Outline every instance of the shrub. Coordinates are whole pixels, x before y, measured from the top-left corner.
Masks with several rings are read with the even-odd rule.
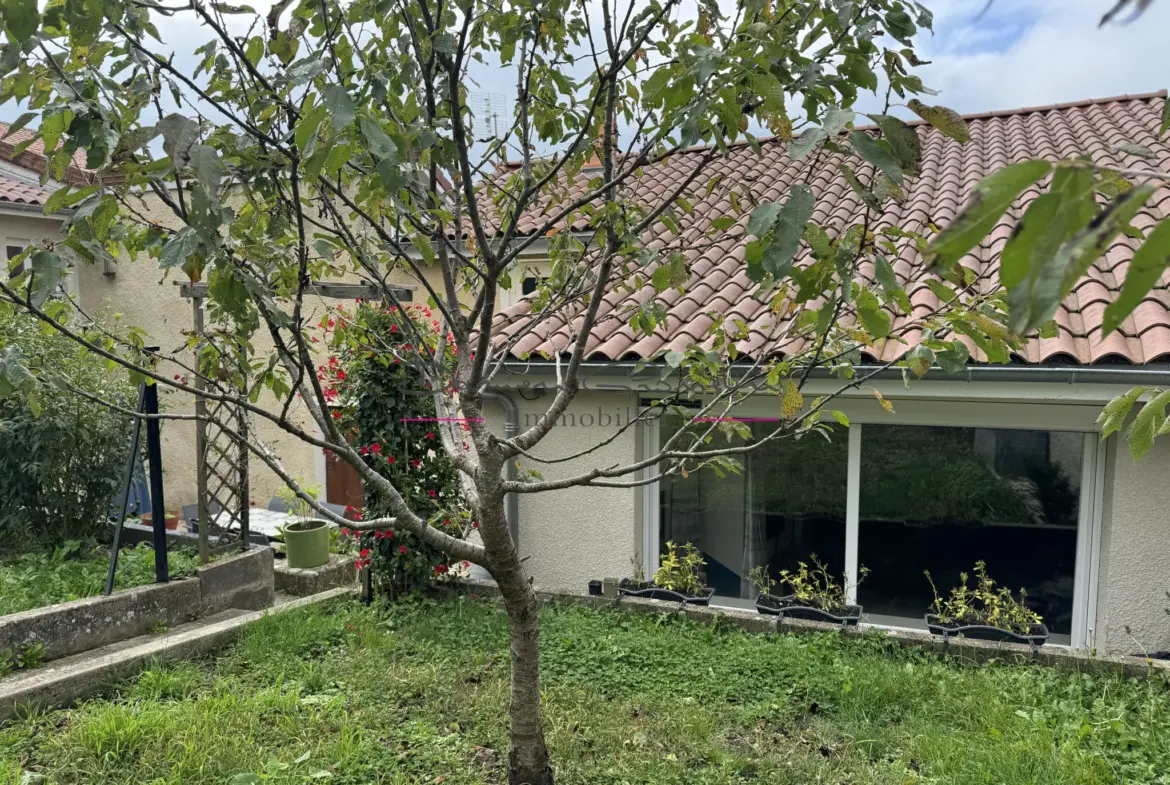
[[[5,303],[0,303],[0,445],[20,445],[20,449],[0,449],[0,551],[18,551],[40,548],[67,540],[88,539],[106,533],[109,505],[119,489],[129,445],[130,425],[128,418],[89,401],[68,389],[74,387],[131,410],[136,404],[135,390],[125,377],[93,355],[80,351],[75,343]]]
[[[1021,588],[1018,601],[1006,587],[998,587],[995,581],[988,576],[984,561],[978,561],[974,567],[975,587],[968,587],[968,573],[961,573],[959,586],[954,587],[946,598],[940,597],[929,572],[924,571],[933,591],[934,599],[931,610],[941,624],[948,625],[984,625],[1017,632],[1028,632],[1032,626],[1041,623],[1041,616],[1024,605],[1027,595]]]
[[[338,406],[333,415],[363,455],[373,457],[378,472],[396,485],[409,507],[432,524],[460,536],[475,527],[459,489],[458,471],[444,455],[439,440],[434,400],[414,367],[403,359],[408,353],[437,352],[437,323],[426,306],[408,305],[407,312],[360,302],[354,313],[338,309],[323,325],[332,332],[331,345],[339,350],[339,356],[329,360],[322,374],[326,393]],[[374,589],[394,597],[428,585],[451,574],[450,558],[407,530],[394,530],[360,535],[358,563],[370,567]],[[385,499],[368,486],[364,493],[365,517],[393,516]],[[348,347],[355,345],[371,346],[380,343],[392,347],[392,352],[359,352]],[[354,344],[350,340],[360,333],[364,337]],[[408,319],[418,331],[409,329]]]

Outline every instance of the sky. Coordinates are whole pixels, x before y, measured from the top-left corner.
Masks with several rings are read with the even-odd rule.
[[[996,0],[985,10],[986,0],[921,0],[935,14],[935,33],[920,32],[915,42],[919,56],[932,62],[915,70],[927,86],[939,91],[938,97],[922,96],[929,103],[939,103],[964,114],[1154,91],[1170,86],[1170,47],[1166,44],[1164,31],[1170,29],[1170,0],[1156,0],[1138,21],[1098,28],[1099,18],[1115,0]],[[186,18],[161,19],[159,27],[168,48],[177,53],[177,63],[195,63],[191,51],[206,39],[206,34]],[[498,103],[510,111],[507,97],[515,93],[514,72],[484,66],[475,69],[473,90],[481,98],[501,96]],[[12,103],[0,107],[0,119],[12,120],[24,110]],[[877,97],[862,97],[857,108],[863,111],[881,110]],[[252,5],[262,12],[269,0],[261,0]],[[693,9],[695,4],[687,0],[682,8]]]
[[[1170,46],[1166,45],[1165,31],[1170,28],[1170,0],[1156,0],[1141,18],[1129,24],[1114,24],[1098,29],[1098,21],[1114,0],[998,0],[980,17],[986,0],[924,0],[935,15],[935,34],[918,36],[921,57],[933,62],[917,71],[927,85],[941,92],[937,99],[926,99],[965,113],[1014,108],[1155,91],[1170,86]]]

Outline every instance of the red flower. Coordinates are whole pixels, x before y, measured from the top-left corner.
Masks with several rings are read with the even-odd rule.
[[[362,521],[362,515],[360,511],[355,510],[352,514],[354,521]]]
[[[470,567],[470,562],[466,560],[462,562],[462,567],[466,569]]]
[[[382,451],[382,445],[379,443],[371,444],[369,448],[372,453],[380,454]]]
[[[181,379],[181,374],[177,373],[174,375],[174,379],[177,380]]]
[[[340,529],[340,534],[344,536],[349,536],[351,531],[347,528],[345,528],[344,527]]]
[[[399,553],[405,555],[407,552],[407,548],[405,545],[401,546],[400,545]]]
[[[363,445],[364,446],[359,447],[359,453],[363,455],[368,455],[369,453],[369,449],[368,447]]]
[[[392,456],[387,456],[387,461],[391,464],[395,464],[396,460],[395,456],[390,455]]]
[[[310,338],[312,342],[319,342],[319,339],[315,336],[311,336]]]
[[[479,527],[479,522],[473,520],[472,525],[473,529],[478,529]]]
[[[342,418],[342,413],[339,411],[335,410],[331,413],[333,418],[333,419],[338,420]]]
[[[430,488],[427,492],[429,497],[433,498],[437,498],[437,494],[435,490],[431,489]]]
[[[389,529],[386,533],[386,538],[391,539],[394,535],[394,531]]]
[[[434,439],[435,437],[434,433],[430,431],[427,431],[425,435],[426,440],[427,439]]]
[[[359,557],[363,559],[367,558],[370,552],[369,548],[363,548],[359,553]]]
[[[393,324],[390,327],[390,331],[391,333],[395,333],[399,332],[399,329],[397,325]]]
[[[411,461],[411,465],[413,468],[417,468],[421,466],[421,460],[416,459],[412,459]]]

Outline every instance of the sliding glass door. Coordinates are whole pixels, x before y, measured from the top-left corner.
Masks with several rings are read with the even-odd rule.
[[[1079,527],[1092,505],[1083,494],[1092,491],[1095,443],[1082,432],[899,424],[870,424],[837,429],[830,441],[819,435],[768,442],[742,457],[743,473],[718,476],[712,468],[665,476],[657,483],[654,549],[668,541],[693,543],[705,554],[708,583],[716,588],[715,602],[743,603],[755,597],[747,577],[754,566],[765,565],[773,576],[815,556],[836,575],[855,579],[861,566],[869,570],[867,579],[850,589],[872,622],[919,628],[934,595],[925,571],[944,594],[981,559],[994,579],[1015,591],[1025,589],[1029,605],[1041,613],[1058,643],[1085,638],[1087,621],[1075,624],[1093,590],[1077,567],[1086,562],[1090,539]],[[675,416],[660,422],[660,444],[683,425]],[[753,441],[775,429],[774,422],[750,422]]]
[[[920,617],[932,599],[932,588],[923,571],[928,571],[940,593],[946,593],[978,561],[985,561],[990,576],[1014,591],[1025,589],[1029,605],[1041,613],[1053,634],[1069,635],[1071,628],[1084,438],[1080,433],[866,424],[861,431],[858,562],[871,571],[858,590],[858,599],[869,615],[891,621]]]

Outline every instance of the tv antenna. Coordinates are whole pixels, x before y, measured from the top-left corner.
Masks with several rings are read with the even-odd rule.
[[[474,92],[467,95],[467,105],[472,117],[471,127],[473,135],[480,137],[487,135],[498,138],[501,134],[501,129],[507,127],[511,112],[510,102],[506,95],[496,93]]]

